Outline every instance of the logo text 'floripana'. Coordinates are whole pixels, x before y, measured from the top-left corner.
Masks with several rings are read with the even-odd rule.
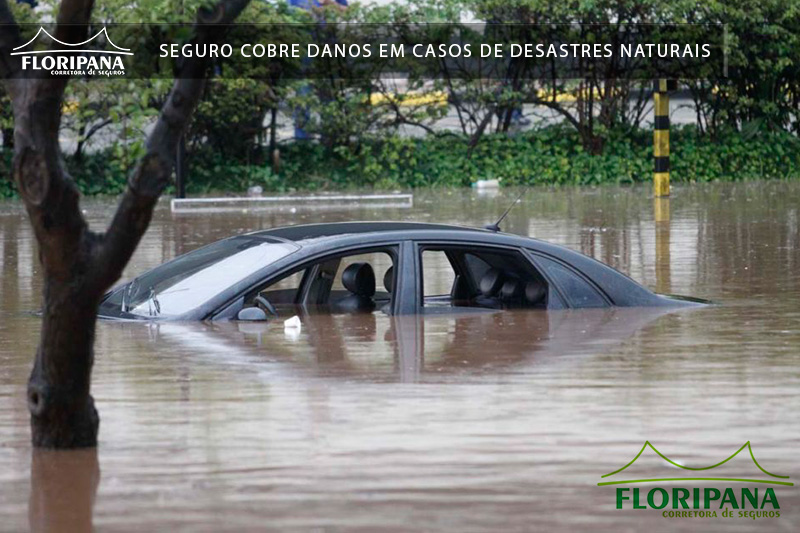
[[[674,461],[655,448],[649,441],[645,442],[637,455],[629,462],[620,468],[602,476],[603,481],[597,482],[599,486],[616,485],[616,509],[650,509],[661,510],[664,518],[698,518],[735,517],[749,519],[780,517],[780,505],[774,488],[765,485],[790,487],[795,484],[789,480],[789,476],[775,474],[762,467],[756,459],[749,440],[728,457],[710,466],[687,466]],[[670,471],[669,477],[631,476],[629,469],[648,449],[672,466],[688,473],[678,477]],[[748,451],[754,467],[761,474],[754,476],[725,476],[710,472],[728,463],[744,450]],[[675,482],[685,485],[698,483],[729,484],[739,485],[721,488],[707,487],[686,488],[679,486],[666,488],[657,486],[652,488],[628,487],[632,485],[656,483],[662,484]]]
[[[12,50],[11,56],[20,56],[22,71],[45,71],[56,76],[120,76],[125,74],[125,66],[123,62],[123,56],[133,56],[129,49],[118,46],[111,41],[105,27],[87,40],[77,43],[67,43],[54,37],[41,26],[35,36],[26,43]],[[108,44],[108,49],[96,49],[89,46],[95,41]],[[45,45],[48,38],[51,42],[48,48],[41,49]],[[36,50],[36,44],[41,45]],[[41,42],[36,43],[37,39]]]
[[[119,71],[124,74],[124,65],[120,56],[99,56],[54,55],[38,56],[27,55],[22,57],[22,70],[42,70],[49,71],[55,75],[63,75],[102,74],[110,74],[105,71]]]
[[[692,489],[677,487],[673,487],[669,490],[659,487],[651,488],[643,499],[639,488],[627,488],[617,487],[616,492],[616,509],[622,509],[628,504],[634,509],[662,509],[666,508],[679,509],[721,509],[729,505],[732,509],[781,509],[773,488],[769,487],[765,489],[759,495],[759,488],[741,487],[738,493],[732,488],[726,488],[722,491],[716,488],[702,488],[696,487]]]

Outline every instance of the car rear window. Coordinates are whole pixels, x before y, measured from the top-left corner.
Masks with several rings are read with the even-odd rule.
[[[588,282],[575,272],[558,262],[540,255],[536,255],[536,262],[544,269],[546,273],[558,286],[573,307],[578,308],[592,308],[607,307],[608,304],[601,294]]]

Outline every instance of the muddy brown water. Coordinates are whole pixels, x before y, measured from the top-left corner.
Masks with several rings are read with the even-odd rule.
[[[281,325],[100,323],[92,388],[102,418],[98,452],[31,452],[24,392],[40,323],[30,312],[38,307],[41,282],[32,233],[18,204],[0,203],[0,531],[314,530],[416,531],[735,530],[797,531],[800,526],[800,487],[773,486],[780,503],[781,518],[664,518],[660,510],[615,509],[615,487],[596,484],[632,459],[647,439],[678,464],[704,467],[724,459],[749,440],[758,463],[768,472],[800,478],[800,183],[776,182],[677,187],[668,205],[654,205],[647,188],[534,190],[509,215],[503,229],[560,243],[602,260],[655,290],[712,299],[720,306],[669,314],[640,310],[550,312],[534,311],[455,317],[320,316],[306,322],[299,338],[286,337]],[[505,190],[496,195],[462,191],[417,191],[413,208],[339,207],[174,215],[163,205],[125,274],[127,278],[177,255],[233,233],[287,224],[360,219],[418,220],[474,225],[490,222],[516,194]],[[634,466],[640,478],[687,476],[648,450]],[[715,476],[763,478],[745,451],[713,472]],[[100,228],[110,219],[113,201],[90,199],[83,203],[92,227]],[[687,487],[727,486],[723,483],[683,482]]]

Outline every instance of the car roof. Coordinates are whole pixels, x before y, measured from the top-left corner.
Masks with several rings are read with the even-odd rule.
[[[287,257],[285,261],[303,261],[305,256],[328,251],[332,240],[341,240],[343,245],[366,244],[372,241],[377,242],[385,236],[392,240],[417,239],[427,239],[468,243],[518,247],[553,257],[577,270],[590,279],[606,293],[616,305],[624,306],[641,305],[663,305],[656,295],[624,275],[599,261],[563,246],[524,236],[478,228],[443,224],[412,222],[360,221],[356,222],[325,223],[291,226],[259,231],[249,234],[264,238],[293,242],[303,249],[306,253]]]
[[[443,224],[408,222],[396,222],[370,221],[368,222],[353,222],[325,223],[289,226],[253,232],[252,235],[275,237],[292,241],[298,241],[351,234],[377,233],[399,231],[460,231],[486,234],[493,233],[485,229]]]

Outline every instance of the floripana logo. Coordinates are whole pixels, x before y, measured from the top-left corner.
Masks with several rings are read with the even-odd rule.
[[[55,76],[122,76],[126,74],[122,56],[132,56],[130,49],[117,46],[109,37],[105,26],[89,39],[79,43],[68,43],[55,38],[41,26],[35,36],[26,43],[13,49],[11,56],[21,56],[21,65],[23,71],[45,71]],[[99,49],[95,47],[106,44],[108,49]],[[46,43],[48,37],[51,43]],[[49,48],[42,47],[49,44]]]
[[[671,459],[654,447],[649,441],[645,442],[637,455],[624,466],[601,477],[609,480],[599,482],[597,486],[616,486],[616,509],[658,510],[664,518],[674,519],[693,518],[736,518],[748,520],[776,519],[781,517],[781,507],[776,489],[794,486],[787,475],[779,475],[766,470],[756,459],[749,440],[727,458],[708,466],[687,466]],[[643,473],[636,475],[629,470],[646,452],[660,458],[658,472],[663,470],[663,474],[650,475]],[[738,454],[749,451],[750,464]],[[752,475],[753,466],[758,473]]]

